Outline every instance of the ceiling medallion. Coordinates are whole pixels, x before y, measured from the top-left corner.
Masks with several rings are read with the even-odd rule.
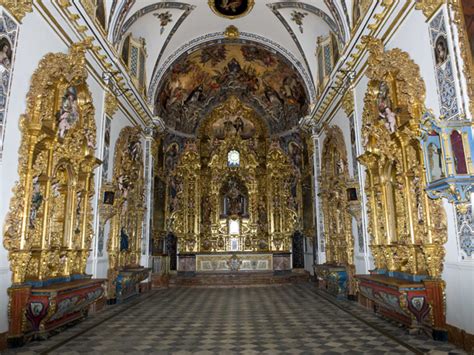
[[[251,11],[254,5],[254,0],[209,0],[208,3],[210,7],[216,15],[229,19],[233,19],[238,18],[244,16]]]

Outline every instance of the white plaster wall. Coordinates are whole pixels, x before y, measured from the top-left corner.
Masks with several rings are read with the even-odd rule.
[[[63,43],[35,11],[25,17],[20,27],[13,73],[5,131],[3,158],[0,168],[0,218],[2,231],[12,195],[12,189],[18,178],[18,151],[20,142],[19,117],[26,111],[26,97],[30,84],[30,79],[40,60],[48,52],[66,51],[67,47]],[[11,277],[7,255],[2,243],[0,243],[0,333],[7,331],[8,327],[7,318],[7,308],[8,302],[7,289],[11,284]]]
[[[461,258],[456,231],[456,222],[454,206],[445,200],[444,205],[446,211],[448,226],[448,240],[445,245],[446,253],[443,273],[442,276],[446,283],[446,311],[447,323],[462,329],[471,334],[474,334],[474,261],[463,261]]]

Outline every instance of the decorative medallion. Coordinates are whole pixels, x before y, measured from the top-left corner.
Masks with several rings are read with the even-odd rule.
[[[230,39],[237,38],[240,36],[240,33],[237,27],[232,25],[231,25],[227,27],[224,33],[225,37]]]
[[[230,19],[238,18],[244,16],[251,11],[254,5],[254,0],[209,0],[208,3],[210,7],[216,15]]]

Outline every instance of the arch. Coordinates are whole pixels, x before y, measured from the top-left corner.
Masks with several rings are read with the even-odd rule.
[[[308,97],[311,102],[315,97],[316,90],[310,74],[301,62],[289,51],[277,43],[256,34],[243,32],[239,32],[239,39],[229,40],[223,32],[215,32],[199,37],[192,40],[182,46],[174,52],[160,66],[161,57],[158,57],[153,69],[148,90],[148,103],[151,104],[156,100],[158,93],[158,87],[162,81],[162,78],[170,69],[179,58],[187,53],[193,52],[201,48],[210,46],[217,43],[244,43],[260,46],[267,50],[277,53],[287,60],[297,71],[305,83],[305,88]]]
[[[265,118],[273,133],[280,133],[296,126],[301,118],[307,115],[310,99],[303,80],[294,66],[277,52],[240,41],[227,41],[205,46],[184,54],[177,59],[163,78],[155,99],[155,113],[164,118],[168,127],[187,134],[193,134],[203,118],[217,105],[226,100],[231,96],[236,96],[247,105],[252,107],[260,116]]]

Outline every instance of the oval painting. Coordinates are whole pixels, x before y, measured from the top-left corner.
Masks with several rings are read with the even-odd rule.
[[[209,0],[209,5],[211,8],[217,15],[231,19],[240,17],[246,15],[252,8],[254,4],[254,0]]]

